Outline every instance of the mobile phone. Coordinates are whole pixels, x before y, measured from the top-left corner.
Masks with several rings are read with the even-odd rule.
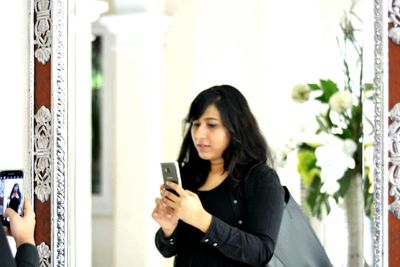
[[[15,210],[18,214],[22,215],[23,207],[23,201],[24,195],[23,190],[24,178],[24,174],[22,170],[2,170],[0,173],[0,218],[4,226],[9,227],[9,222],[8,218],[4,216],[5,210],[9,207]]]
[[[161,167],[164,183],[166,189],[176,194],[176,193],[172,188],[167,185],[166,184],[167,181],[169,181],[182,185],[180,174],[179,166],[177,162],[175,161],[171,162],[163,162],[161,163]]]

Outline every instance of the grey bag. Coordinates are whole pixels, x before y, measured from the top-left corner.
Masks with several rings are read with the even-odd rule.
[[[283,213],[282,220],[275,250],[273,256],[267,265],[267,267],[330,267],[332,265],[323,247],[304,214],[302,209],[292,197],[287,187],[283,186],[285,193],[285,199],[286,205]]]

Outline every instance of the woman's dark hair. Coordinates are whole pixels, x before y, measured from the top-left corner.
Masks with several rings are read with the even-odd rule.
[[[211,105],[215,105],[220,114],[223,125],[227,128],[231,139],[229,144],[223,154],[224,164],[224,168],[229,174],[234,185],[237,185],[244,177],[254,164],[264,163],[272,166],[272,160],[270,150],[264,137],[260,131],[258,124],[245,98],[239,90],[232,86],[228,85],[218,85],[202,91],[193,101],[190,107],[189,112],[185,119],[186,130],[178,158],[181,167],[182,179],[186,188],[192,189],[196,189],[204,183],[210,169],[210,162],[200,158],[196,149],[193,143],[190,130],[194,121],[200,118],[207,108]]]

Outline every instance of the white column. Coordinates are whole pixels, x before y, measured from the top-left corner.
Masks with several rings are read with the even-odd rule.
[[[114,42],[110,48],[114,57],[113,69],[104,68],[107,72],[111,72],[115,117],[112,125],[107,126],[113,128],[113,151],[105,152],[114,154],[109,163],[113,165],[113,201],[112,228],[109,233],[96,232],[96,235],[114,234],[111,244],[102,244],[110,247],[109,251],[113,251],[112,266],[162,266],[163,259],[156,249],[154,243],[154,235],[158,227],[151,217],[151,213],[160,183],[162,182],[159,165],[162,145],[161,140],[162,133],[160,129],[162,99],[164,92],[164,34],[169,22],[168,18],[158,15],[134,14],[126,14],[107,17],[102,18],[101,22],[114,36]]]

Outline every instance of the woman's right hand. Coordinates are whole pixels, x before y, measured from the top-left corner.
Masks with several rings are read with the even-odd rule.
[[[163,231],[165,236],[166,237],[170,236],[174,231],[178,223],[178,218],[175,214],[174,210],[166,205],[162,200],[163,194],[164,196],[163,192],[166,190],[164,185],[162,184],[160,187],[160,193],[161,197],[156,198],[155,201],[156,205],[152,213],[152,218],[159,224]]]
[[[24,213],[23,218],[12,209],[8,207],[5,211],[4,216],[10,218],[10,228],[5,228],[7,234],[14,237],[16,243],[17,249],[21,245],[25,243],[29,243],[35,246],[34,233],[36,221],[35,218],[35,213],[31,204],[28,198],[25,198],[24,205]]]

